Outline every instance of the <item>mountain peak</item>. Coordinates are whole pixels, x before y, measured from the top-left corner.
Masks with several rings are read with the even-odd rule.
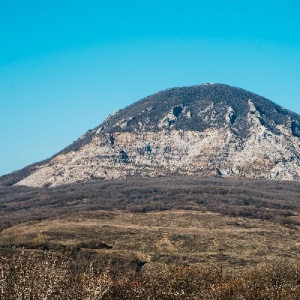
[[[262,123],[269,127],[270,130],[277,132],[275,121],[279,124],[285,124],[288,119],[288,111],[266,99],[250,92],[223,84],[209,83],[189,87],[175,88],[169,89],[156,93],[141,100],[119,111],[105,120],[98,128],[105,133],[140,131],[155,131],[175,129],[178,130],[188,130],[203,131],[214,126],[218,128],[226,126],[238,130],[240,135],[245,136],[249,133],[249,125],[245,122],[249,109],[259,114]]]
[[[20,171],[0,178],[3,184],[12,184],[38,186],[51,186],[85,180],[119,178],[131,176],[141,176],[145,177],[195,174],[207,176],[239,177],[299,180],[300,172],[297,167],[300,163],[299,139],[300,135],[300,116],[287,110],[265,98],[243,89],[216,83],[207,83],[188,87],[178,87],[165,90],[146,97],[109,116],[96,128],[88,131],[75,142],[48,160],[28,167]]]

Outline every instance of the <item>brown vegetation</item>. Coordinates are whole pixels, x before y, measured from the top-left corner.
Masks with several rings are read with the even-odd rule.
[[[53,188],[0,187],[0,255],[0,299],[289,299],[299,299],[300,287],[299,200],[300,184],[295,182],[278,182],[263,180],[232,180],[200,177],[185,177],[97,181]]]
[[[205,211],[209,211],[235,217],[242,217],[263,219],[292,226],[300,224],[294,216],[298,216],[300,209],[300,201],[298,196],[300,192],[300,183],[294,182],[259,180],[239,180],[216,178],[203,178],[195,176],[181,176],[168,178],[133,178],[120,180],[102,181],[95,181],[49,188],[9,187],[0,186],[0,230],[25,221],[40,220],[63,215],[71,212],[101,210],[123,210],[129,212],[140,212],[159,211],[173,209],[179,209]]]
[[[8,300],[31,299],[81,299],[108,299],[173,299],[196,299],[211,300],[215,299],[276,300],[282,299],[287,300],[295,300],[300,298],[300,265],[287,262],[282,260],[278,261],[270,261],[240,272],[226,274],[219,268],[193,267],[194,266],[170,267],[164,266],[159,269],[148,270],[141,273],[124,276],[116,277],[111,274],[109,269],[96,270],[92,264],[87,268],[78,272],[74,271],[70,262],[58,258],[52,253],[23,253],[19,255],[14,255],[9,258],[0,258],[0,298]]]
[[[3,250],[26,248],[27,249],[50,250],[69,255],[76,259],[81,260],[86,256],[95,256],[99,260],[107,262],[111,260],[115,265],[115,271],[136,267],[134,261],[143,261],[150,265],[164,263],[170,265],[215,265],[222,261],[222,265],[227,268],[242,268],[252,266],[268,258],[273,259],[277,257],[300,260],[299,230],[295,228],[264,220],[225,216],[216,213],[187,210],[172,210],[141,213],[135,213],[123,211],[101,211],[78,212],[51,219],[24,223],[9,228],[0,233],[0,239]],[[132,262],[131,267],[126,265],[125,261]]]

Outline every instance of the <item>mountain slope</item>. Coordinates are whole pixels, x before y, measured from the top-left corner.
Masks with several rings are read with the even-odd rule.
[[[262,97],[242,89],[220,84],[206,84],[197,86],[169,89],[147,97],[106,118],[104,122],[94,129],[89,131],[75,142],[51,158],[0,178],[0,182],[7,185],[50,186],[102,178],[102,179],[121,178],[133,176],[149,177],[175,175],[192,175],[258,178],[262,177],[272,179],[299,180],[300,150],[300,116],[281,107]]]

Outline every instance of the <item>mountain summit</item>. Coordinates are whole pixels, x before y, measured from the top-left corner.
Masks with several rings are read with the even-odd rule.
[[[204,84],[190,87],[173,88],[153,94],[109,116],[96,128],[88,131],[75,142],[49,159],[29,166],[23,169],[1,177],[0,182],[5,185],[52,186],[96,179],[108,179],[135,176],[149,177],[175,175],[190,175],[256,178],[263,178],[289,180],[300,180],[300,116],[260,96],[242,89],[220,84]]]

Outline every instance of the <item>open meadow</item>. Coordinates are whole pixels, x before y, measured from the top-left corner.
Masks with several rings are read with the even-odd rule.
[[[0,187],[0,223],[1,269],[0,290],[2,299],[42,299],[42,291],[47,294],[43,299],[299,299],[300,291],[300,216],[299,183],[261,180],[236,180],[193,177],[183,177],[143,179],[135,178],[111,181],[97,181],[53,188]],[[46,269],[48,273],[41,275]]]

